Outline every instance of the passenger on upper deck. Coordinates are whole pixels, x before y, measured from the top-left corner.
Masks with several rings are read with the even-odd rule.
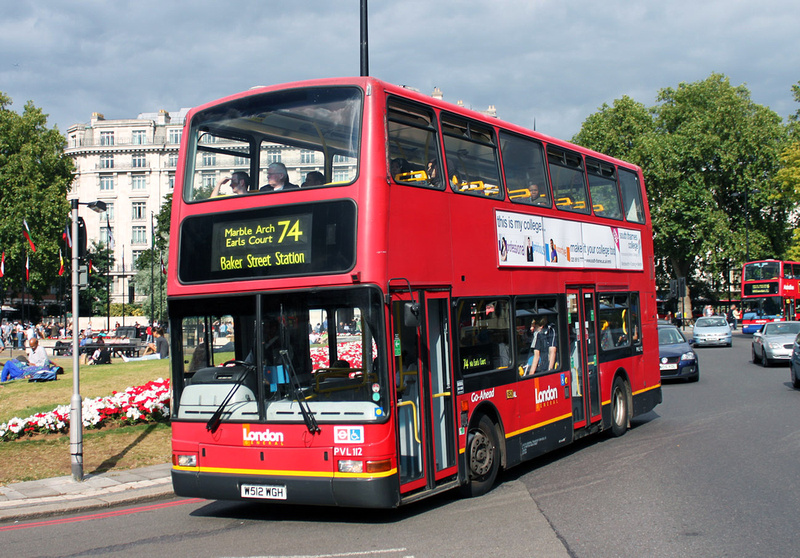
[[[249,175],[243,171],[237,171],[232,174],[230,178],[226,178],[219,182],[216,185],[211,193],[210,197],[215,197],[221,195],[227,195],[225,194],[220,194],[220,190],[221,186],[229,182],[232,190],[232,195],[240,195],[248,193],[249,189],[250,181]]]
[[[261,192],[280,191],[290,189],[295,189],[299,188],[298,186],[289,182],[288,176],[288,172],[285,165],[279,162],[275,162],[270,164],[267,170],[268,183],[260,188]]]
[[[432,159],[428,162],[426,171],[428,178],[428,183],[433,186],[438,186],[439,182],[438,171],[438,163],[436,159]]]
[[[390,165],[390,173],[392,177],[396,180],[398,180],[398,175],[405,172],[408,172],[408,163],[405,159],[401,158],[396,158],[391,160]]]
[[[538,184],[534,183],[530,183],[528,188],[530,192],[530,200],[532,204],[537,205],[547,205],[549,204],[546,193],[541,193]]]
[[[303,187],[316,186],[325,184],[325,180],[324,176],[321,172],[317,171],[310,171],[306,176],[306,181],[300,186]]]

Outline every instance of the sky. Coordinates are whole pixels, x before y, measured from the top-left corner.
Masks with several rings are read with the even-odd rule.
[[[790,88],[800,81],[800,11],[795,0],[661,0],[369,0],[369,75],[392,83],[409,86],[429,95],[438,86],[446,99],[481,111],[494,104],[499,118],[563,139],[570,139],[588,116],[625,95],[649,107],[656,105],[659,89],[705,80],[714,72],[726,75],[734,86],[745,84],[754,102],[769,107],[784,119],[799,110]],[[28,100],[48,115],[48,125],[65,133],[70,125],[89,122],[94,111],[110,119],[135,118],[138,114],[193,107],[255,86],[326,77],[357,76],[360,72],[360,0],[112,0],[0,0],[0,90],[12,99],[11,109],[21,113]]]

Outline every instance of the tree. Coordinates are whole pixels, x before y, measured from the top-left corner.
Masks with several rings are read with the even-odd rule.
[[[789,115],[789,130],[794,142],[781,153],[781,168],[778,172],[776,178],[782,185],[784,189],[789,190],[800,196],[800,107],[794,115]],[[785,258],[796,261],[800,258],[800,231],[794,229],[792,244],[785,254]],[[792,87],[793,94],[796,102],[800,103],[800,82]],[[796,212],[793,216],[793,224],[796,225],[798,220]]]
[[[642,107],[627,99],[615,102],[614,109],[601,110],[601,116],[591,115],[575,139],[579,143],[640,165],[645,177],[654,232],[656,266],[672,277],[686,277],[688,283],[696,288],[713,291],[726,284],[727,271],[738,268],[748,255],[751,259],[780,256],[790,241],[788,216],[798,197],[775,180],[781,150],[786,144],[786,131],[779,116],[767,108],[753,103],[745,86],[732,87],[727,77],[712,73],[707,79],[660,90],[657,98],[658,104],[650,110],[652,127],[646,123]],[[687,308],[691,308],[687,291]]]
[[[788,117],[789,123],[789,131],[794,141],[800,141],[800,108],[798,108],[796,112]],[[800,80],[798,83],[792,86],[792,91],[794,99],[796,102],[800,103]]]
[[[782,165],[776,176],[776,180],[782,185],[783,189],[793,191],[796,195],[800,195],[800,140],[786,148],[782,154],[780,159]],[[790,247],[785,254],[785,258],[791,260],[800,261],[800,231],[795,229],[793,233],[793,240]],[[794,224],[797,224],[797,215],[793,215]]]
[[[612,108],[604,103],[598,112],[591,115],[585,120],[578,134],[573,137],[572,141],[600,152],[612,155],[618,158],[633,162],[647,160],[647,145],[655,130],[655,124],[652,114],[643,104],[636,102],[626,95],[615,101]]]
[[[30,261],[30,279],[26,285],[27,291],[39,300],[48,287],[57,282],[59,267],[59,248],[64,249],[62,234],[68,222],[69,204],[66,198],[74,169],[73,161],[64,155],[65,139],[57,130],[46,128],[47,115],[28,101],[21,115],[9,109],[12,100],[0,91],[0,216],[0,248],[5,254],[5,272],[3,291],[16,288],[22,289],[25,279],[25,259]],[[23,220],[28,223],[36,250],[32,250],[23,235]],[[65,264],[69,259],[69,254],[64,253]]]

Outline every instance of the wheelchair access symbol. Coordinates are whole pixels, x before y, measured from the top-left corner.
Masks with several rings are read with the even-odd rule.
[[[346,427],[338,426],[334,428],[334,443],[341,444],[359,444],[364,442],[364,430],[362,426],[352,427]]]

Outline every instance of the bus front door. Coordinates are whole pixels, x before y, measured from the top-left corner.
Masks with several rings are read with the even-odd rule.
[[[449,295],[445,293],[418,293],[414,296],[419,302],[419,326],[409,325],[404,319],[406,300],[395,300],[392,307],[395,377],[397,389],[396,417],[398,444],[398,461],[402,495],[434,488],[449,478],[454,478],[457,472],[455,431],[449,343]]]
[[[593,289],[583,288],[567,289],[568,322],[570,343],[569,351],[574,429],[581,428],[600,421],[601,417],[598,360],[596,337],[595,306],[595,293]]]

